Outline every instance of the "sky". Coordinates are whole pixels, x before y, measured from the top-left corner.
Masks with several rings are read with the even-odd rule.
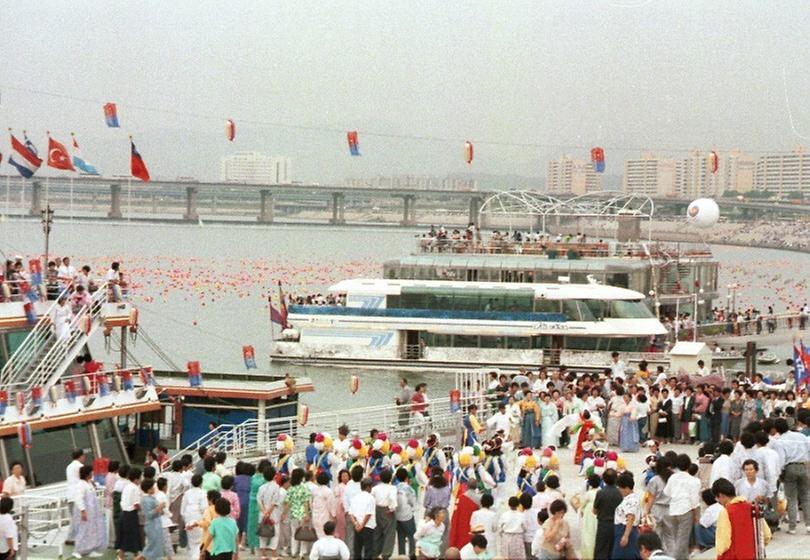
[[[605,147],[608,174],[620,174],[623,160],[645,151],[681,155],[687,150],[789,150],[810,141],[810,76],[804,63],[810,54],[810,20],[805,2],[732,2],[619,0],[594,2],[487,1],[336,2],[324,1],[215,1],[127,2],[108,0],[81,2],[4,2],[0,14],[0,127],[25,130],[43,152],[47,130],[67,144],[71,130],[77,134],[84,156],[108,175],[127,173],[131,133],[154,178],[195,177],[202,180],[218,180],[221,156],[240,150],[290,156],[295,180],[326,183],[349,177],[389,174],[443,175],[459,173],[545,175],[546,160],[566,154],[588,160],[590,146]],[[122,129],[106,129],[101,108],[106,100],[118,103]],[[345,130],[358,130],[362,157],[349,158]],[[475,159],[469,167],[462,156],[465,139],[475,144]],[[228,117],[236,122],[237,138],[227,142],[223,127]],[[9,146],[4,139],[0,149],[7,157]],[[14,172],[3,162],[0,173]]]

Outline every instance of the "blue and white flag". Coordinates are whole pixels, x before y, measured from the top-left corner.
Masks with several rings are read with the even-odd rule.
[[[81,157],[79,146],[76,140],[75,135],[71,134],[73,147],[73,154],[72,161],[74,166],[86,174],[93,175],[99,175],[99,173],[95,167]]]

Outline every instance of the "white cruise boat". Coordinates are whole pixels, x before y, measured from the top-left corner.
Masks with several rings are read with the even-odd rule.
[[[331,286],[329,292],[338,296],[344,305],[293,305],[289,307],[289,327],[275,343],[273,360],[367,363],[455,364],[475,367],[484,365],[503,366],[565,363],[569,364],[606,363],[610,352],[642,352],[650,348],[652,339],[667,332],[645,304],[643,294],[632,290],[596,284],[556,284],[385,279],[350,279]],[[576,359],[576,354],[588,356],[587,360]]]

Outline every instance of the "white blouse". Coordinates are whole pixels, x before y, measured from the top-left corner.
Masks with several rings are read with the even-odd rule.
[[[626,519],[628,515],[634,515],[634,526],[639,525],[640,511],[641,512],[639,495],[635,493],[631,493],[624,497],[622,501],[616,509],[614,516],[614,524],[619,525],[625,525],[627,520]]]

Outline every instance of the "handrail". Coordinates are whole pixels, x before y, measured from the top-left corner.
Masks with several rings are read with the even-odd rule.
[[[0,373],[0,386],[5,386],[15,381],[20,374],[26,371],[38,356],[42,346],[52,338],[51,325],[51,316],[57,305],[60,298],[69,290],[70,284],[68,284],[38,321],[37,323],[10,357]]]
[[[28,377],[24,380],[19,380],[12,384],[14,390],[29,390],[37,385],[45,391],[56,382],[54,373],[64,362],[65,358],[80,340],[86,341],[88,337],[82,330],[80,326],[85,316],[89,315],[93,323],[101,314],[103,305],[107,300],[107,286],[105,282],[93,295],[91,301],[80,309],[74,316],[69,326],[69,337],[65,340],[57,341],[40,361]]]

